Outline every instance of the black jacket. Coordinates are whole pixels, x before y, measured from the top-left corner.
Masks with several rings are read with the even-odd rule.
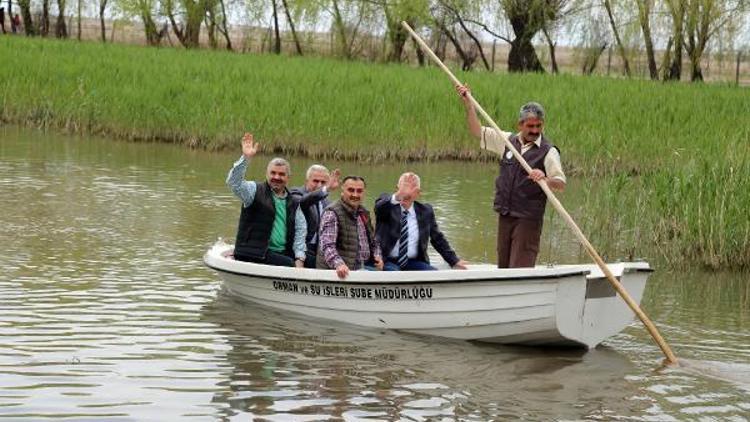
[[[317,209],[316,204],[320,203],[320,210],[324,209],[331,203],[327,198],[329,192],[324,192],[320,189],[309,193],[304,186],[296,187],[290,190],[291,195],[298,199],[300,208],[307,222],[307,233],[306,237],[307,251],[314,254],[317,250],[317,241],[314,245],[310,243],[313,238],[318,231],[320,222],[320,216]]]
[[[254,201],[250,206],[243,206],[241,210],[234,251],[235,258],[243,261],[266,258],[272,229],[276,213],[272,189],[267,182],[257,182],[257,189]],[[295,218],[297,209],[299,205],[295,197],[288,193],[286,204],[287,228],[285,254],[294,259],[293,246],[295,231]]]
[[[416,259],[428,263],[427,246],[428,239],[435,249],[450,266],[455,266],[459,259],[442,232],[439,230],[432,206],[415,201],[413,205],[417,219],[419,234],[418,249]],[[376,227],[375,231],[385,259],[389,255],[399,238],[400,234],[401,209],[400,204],[391,204],[391,193],[383,193],[376,201],[375,205]]]

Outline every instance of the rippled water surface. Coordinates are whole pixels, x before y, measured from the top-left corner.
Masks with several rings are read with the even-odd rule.
[[[662,368],[660,351],[637,323],[592,352],[495,346],[385,332],[302,317],[236,301],[221,292],[219,278],[201,264],[202,253],[218,236],[233,237],[239,206],[222,182],[237,154],[196,152],[168,145],[130,144],[98,139],[78,139],[7,127],[0,129],[0,418],[15,420],[251,420],[543,420],[616,419],[639,420],[748,420],[750,409],[750,285],[747,275],[657,271],[650,281],[643,304],[673,348],[689,364],[684,368]],[[426,200],[436,204],[444,231],[465,258],[481,262],[494,243],[494,217],[489,206],[494,167],[467,163],[436,163],[411,166],[422,174]],[[367,175],[371,194],[391,189],[405,165],[375,166],[340,163],[343,172]],[[547,248],[542,259],[573,263],[577,257]],[[294,184],[301,184],[303,171],[309,160],[293,160]],[[249,176],[259,177],[264,163],[259,159]],[[573,187],[563,202],[575,201],[576,191]]]

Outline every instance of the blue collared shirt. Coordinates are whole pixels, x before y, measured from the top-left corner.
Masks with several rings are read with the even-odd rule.
[[[417,257],[419,234],[419,229],[414,205],[412,205],[407,212],[408,241],[407,250],[407,257],[413,259]],[[393,258],[398,258],[399,247],[400,245],[400,240],[397,240],[393,248],[390,252],[389,256]],[[395,199],[397,198],[394,193],[391,197],[391,204],[396,205],[401,203]],[[400,209],[403,214],[404,209],[402,205]]]

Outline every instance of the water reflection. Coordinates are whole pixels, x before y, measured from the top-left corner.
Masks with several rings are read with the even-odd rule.
[[[228,390],[214,396],[214,401],[229,403],[227,419],[237,411],[261,417],[295,414],[370,417],[392,420],[398,419],[421,420],[440,417],[481,420],[506,417],[552,418],[604,415],[604,411],[617,413],[634,411],[633,406],[619,407],[623,400],[635,394],[636,387],[626,381],[626,375],[635,368],[626,357],[616,351],[604,348],[588,353],[577,350],[500,347],[361,328],[287,314],[255,304],[237,302],[223,294],[203,309],[203,318],[220,326],[232,348],[226,355],[232,367],[227,384]]]
[[[0,322],[0,417],[12,420],[68,419],[73,420],[247,420],[255,416],[268,420],[372,419],[376,420],[601,419],[676,420],[708,418],[743,420],[750,411],[747,383],[711,377],[680,368],[660,369],[661,353],[642,327],[635,325],[592,352],[499,347],[370,330],[304,318],[238,302],[217,293],[220,279],[200,263],[203,252],[217,236],[233,237],[239,205],[222,183],[235,154],[188,151],[169,145],[131,144],[99,139],[78,139],[4,127],[0,129]],[[750,363],[750,278],[745,274],[666,272],[657,267],[644,296],[644,306],[680,358],[717,362],[723,371],[742,375]],[[372,194],[392,189],[398,175],[408,167],[422,174],[426,200],[435,203],[442,228],[462,256],[475,261],[492,255],[495,221],[489,205],[494,166],[468,163],[395,164],[366,167],[353,163],[328,163],[350,173],[366,174]],[[565,238],[554,224],[546,225],[544,249],[551,261],[576,262],[576,252],[566,256]],[[573,182],[564,200],[575,202],[581,185]],[[293,168],[304,169],[310,161],[295,158]],[[259,178],[263,166],[254,166],[250,176]],[[299,170],[293,177],[294,184],[302,183]]]

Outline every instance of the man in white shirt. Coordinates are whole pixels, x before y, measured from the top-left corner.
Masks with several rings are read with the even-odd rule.
[[[407,271],[436,270],[430,265],[427,250],[428,240],[448,264],[454,269],[466,269],[466,262],[458,257],[439,228],[431,205],[417,201],[421,193],[421,183],[418,175],[409,172],[401,175],[397,185],[397,191],[393,194],[383,193],[376,201],[375,207],[376,221],[376,236],[384,255],[384,271],[395,271],[402,270]]]
[[[548,141],[543,134],[545,111],[538,103],[530,102],[520,108],[517,133],[498,131],[481,125],[472,101],[468,98],[469,90],[467,86],[457,86],[456,90],[463,100],[466,111],[467,124],[471,134],[480,140],[480,147],[501,155],[499,176],[496,178],[494,208],[498,215],[498,233],[497,240],[498,268],[534,267],[538,253],[547,196],[537,183],[543,179],[553,191],[563,191],[567,181],[563,172],[558,148]],[[518,162],[510,150],[506,148],[507,143],[512,144],[533,170],[529,174]]]

